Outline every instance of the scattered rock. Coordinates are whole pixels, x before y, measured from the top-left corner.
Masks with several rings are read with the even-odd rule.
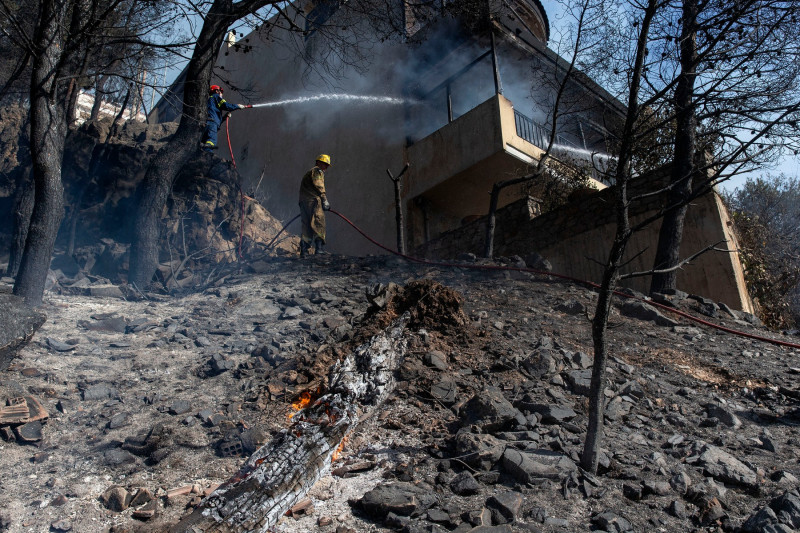
[[[628,300],[622,304],[620,310],[623,315],[630,317],[654,322],[660,326],[672,327],[678,325],[677,322],[663,315],[656,309],[640,301],[634,301]]]

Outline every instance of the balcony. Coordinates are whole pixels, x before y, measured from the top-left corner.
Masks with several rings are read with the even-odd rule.
[[[490,190],[496,182],[526,175],[544,151],[548,135],[542,127],[514,110],[512,102],[501,95],[495,95],[486,101],[407,148],[411,166],[403,193],[412,216],[425,221],[423,230],[417,222],[417,234],[413,240],[418,243],[460,226],[465,219],[487,214]],[[503,207],[525,195],[524,184],[505,188],[501,193],[498,207]],[[598,182],[594,184],[599,190],[606,187]],[[413,213],[422,209],[423,213]]]

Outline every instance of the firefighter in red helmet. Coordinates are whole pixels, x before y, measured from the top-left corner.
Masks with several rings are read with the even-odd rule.
[[[217,148],[217,133],[221,126],[224,112],[230,112],[241,109],[253,107],[251,105],[231,104],[226,101],[223,97],[223,89],[218,85],[211,85],[209,89],[209,94],[207,116],[207,120],[201,143],[202,149],[209,152]]]

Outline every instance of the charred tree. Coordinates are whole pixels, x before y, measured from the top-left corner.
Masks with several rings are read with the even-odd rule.
[[[496,213],[498,206],[500,192],[506,187],[531,181],[538,177],[538,173],[533,175],[502,181],[494,183],[490,195],[490,204],[487,217],[486,236],[485,240],[484,255],[485,258],[492,258],[494,253],[494,238],[496,227]]]
[[[660,229],[650,288],[650,293],[663,293],[673,291],[677,288],[677,269],[673,268],[680,262],[680,247],[682,241],[685,217],[692,192],[692,179],[695,172],[696,132],[697,124],[694,103],[694,92],[697,58],[696,22],[698,14],[698,0],[683,0],[682,9],[682,28],[680,38],[680,72],[675,89],[676,125],[675,140],[671,182],[672,186],[667,194],[667,206],[674,206],[666,211]]]
[[[11,247],[9,261],[7,268],[6,275],[13,278],[17,275],[22,258],[34,204],[34,185],[30,170],[28,170],[23,177],[17,191],[13,216],[14,220],[12,245]]]
[[[329,391],[293,417],[293,423],[269,443],[252,455],[237,475],[217,489],[186,518],[170,529],[170,533],[177,533],[201,531],[205,533],[250,532],[265,532],[270,530],[293,504],[299,501],[330,466],[332,459],[346,436],[378,407],[394,388],[394,372],[403,361],[406,348],[406,341],[403,333],[408,317],[407,313],[387,331],[374,337],[334,366],[329,377]]]
[[[186,69],[181,119],[177,131],[166,146],[161,149],[149,166],[139,190],[134,233],[130,251],[130,265],[129,282],[143,289],[149,284],[156,270],[159,258],[160,218],[175,179],[183,166],[199,153],[199,142],[202,126],[205,122],[207,113],[206,103],[214,65],[219,50],[230,25],[238,19],[274,2],[267,0],[243,0],[234,4],[231,0],[214,0],[206,15],[190,61]]]
[[[394,190],[396,217],[397,245],[397,249],[400,254],[406,254],[404,230],[404,221],[401,196],[401,191],[402,187],[401,178],[408,169],[410,165],[406,163],[400,173],[395,177],[388,168],[387,172],[394,186]]]
[[[631,162],[635,144],[634,132],[639,115],[639,95],[647,49],[650,27],[659,5],[656,0],[649,0],[644,10],[639,33],[637,37],[635,59],[631,75],[628,97],[628,108],[622,138],[615,177],[615,196],[616,228],[615,235],[604,270],[601,286],[598,290],[598,300],[592,322],[592,333],[594,352],[590,389],[587,433],[581,458],[581,467],[590,472],[596,473],[603,436],[603,429],[605,406],[604,396],[606,367],[608,349],[606,336],[611,303],[623,261],[624,252],[633,234],[629,217],[629,202],[627,186],[631,176]]]
[[[67,126],[63,98],[59,85],[60,67],[63,61],[65,37],[63,28],[70,8],[69,0],[45,0],[42,4],[40,17],[33,40],[35,50],[31,82],[30,98],[31,132],[30,143],[34,183],[35,183],[34,204],[23,254],[13,290],[14,294],[23,297],[28,305],[37,306],[41,303],[47,274],[59,226],[63,216],[64,204],[61,171]]]

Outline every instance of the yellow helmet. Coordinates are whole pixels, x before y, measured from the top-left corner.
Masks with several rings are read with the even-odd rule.
[[[319,154],[321,155],[317,156],[316,161],[328,164],[329,165],[331,164],[331,160],[329,155],[325,154]]]

